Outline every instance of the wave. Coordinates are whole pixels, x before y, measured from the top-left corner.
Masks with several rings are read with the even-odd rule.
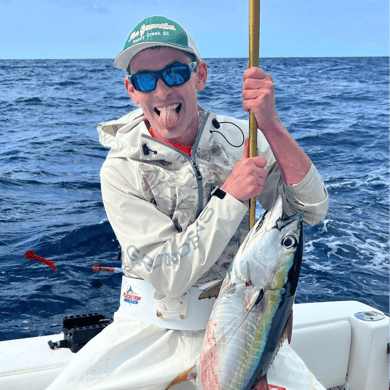
[[[14,101],[15,104],[19,104],[34,105],[42,105],[43,101],[43,100],[38,97],[34,97],[30,98],[19,98]]]

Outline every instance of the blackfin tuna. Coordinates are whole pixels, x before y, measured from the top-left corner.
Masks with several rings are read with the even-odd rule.
[[[203,343],[198,364],[176,378],[167,388],[185,380],[196,378],[198,390],[239,390],[268,389],[267,372],[280,346],[286,338],[290,343],[292,330],[292,309],[302,261],[303,243],[302,213],[283,219],[282,199],[280,195],[274,204],[253,227],[240,247],[224,279],[212,311]],[[202,293],[200,299],[212,296],[211,292],[216,290],[216,285]]]

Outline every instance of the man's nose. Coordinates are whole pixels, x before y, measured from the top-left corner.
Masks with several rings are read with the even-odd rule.
[[[157,81],[155,92],[159,97],[164,97],[168,95],[171,91],[171,88],[165,84],[165,83],[160,77]]]

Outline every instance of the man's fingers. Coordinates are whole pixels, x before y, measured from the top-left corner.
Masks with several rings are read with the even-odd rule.
[[[266,89],[274,90],[274,84],[272,80],[264,79],[260,79],[248,78],[244,81],[242,89],[243,91],[247,90],[251,90]]]
[[[268,161],[262,157],[254,157],[250,158],[248,157],[249,151],[249,137],[245,141],[244,152],[241,160],[236,163],[231,174],[229,176],[221,188],[228,193],[240,201],[244,201],[258,195],[263,191],[263,187],[268,173],[264,168]]]
[[[256,67],[251,67],[250,69],[248,64],[247,70],[244,72],[243,76],[244,80],[248,78],[263,79],[268,79],[272,81],[272,77],[261,69],[262,68]]]
[[[242,158],[245,159],[249,157],[249,138],[247,138],[245,139],[244,150]]]
[[[262,157],[259,157],[258,156],[250,158],[250,162],[257,166],[255,167],[264,168],[267,164],[267,160]],[[244,151],[242,157],[242,159],[245,159],[249,158],[249,138],[246,138],[245,141],[244,147]]]
[[[264,168],[266,166],[267,162],[267,160],[261,157],[256,157],[252,158],[253,163],[258,167],[260,168]]]
[[[248,79],[248,78],[244,81],[242,90],[255,90],[260,88],[263,87],[266,80],[262,79],[254,79],[252,78]]]
[[[248,100],[254,100],[261,96],[265,95],[265,92],[254,89],[256,90],[243,90],[242,96],[243,94],[243,99]]]
[[[267,170],[263,169],[267,164],[267,160],[261,157],[253,157],[246,159],[243,163],[243,165],[248,167],[248,168],[253,170],[257,177],[257,175],[267,175]]]
[[[248,112],[251,110],[253,110],[259,107],[262,108],[264,107],[264,100],[262,100],[262,97],[258,97],[255,99],[245,99],[242,106],[244,111]]]

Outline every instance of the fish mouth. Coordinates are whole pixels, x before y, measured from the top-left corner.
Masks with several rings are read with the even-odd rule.
[[[182,104],[180,103],[173,103],[173,104],[166,106],[154,107],[154,110],[159,117],[162,111],[174,109],[178,115],[182,107]]]
[[[276,226],[280,232],[284,227],[285,227],[290,224],[296,222],[294,221],[299,221],[303,219],[303,211],[300,212],[287,218],[282,219],[282,218],[277,221],[276,222]]]
[[[284,228],[290,224],[303,219],[303,212],[301,211],[289,217],[283,218],[283,210],[282,199],[280,195],[279,195],[273,206],[265,212],[261,220],[260,219],[255,227],[255,233],[259,232],[262,228],[267,230],[271,229],[275,227],[280,231]]]
[[[262,217],[256,224],[253,229],[254,230],[254,234],[258,233],[262,229],[267,231],[275,227],[276,223],[283,218],[283,207],[282,198],[279,194],[272,207],[267,210]]]

